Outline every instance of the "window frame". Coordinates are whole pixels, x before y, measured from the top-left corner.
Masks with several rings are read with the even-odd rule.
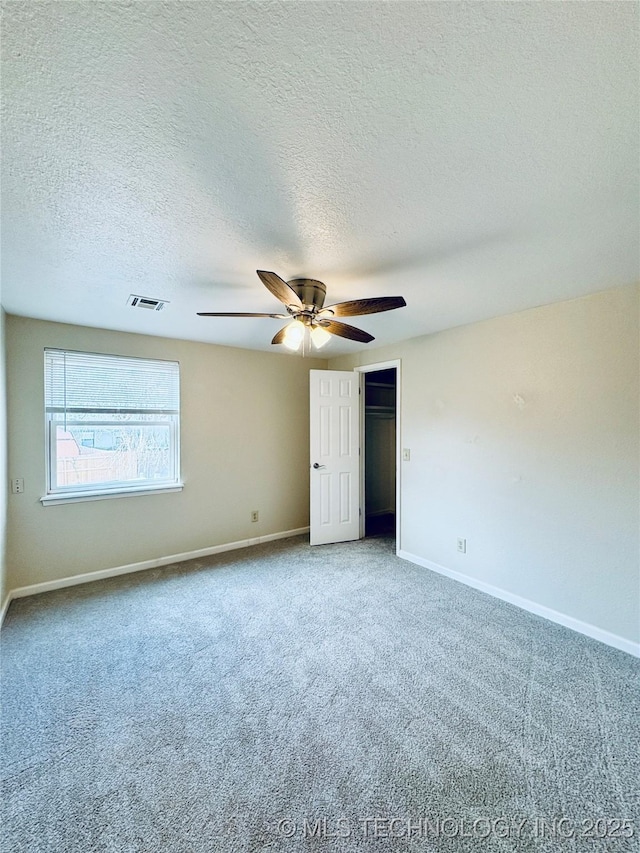
[[[65,348],[45,347],[44,352],[44,407],[46,494],[39,499],[43,505],[98,500],[128,496],[178,492],[183,490],[180,466],[180,432],[181,420],[180,387],[180,363],[176,360],[161,359],[82,351]],[[155,414],[170,414],[172,419],[157,422],[169,426],[170,460],[174,477],[157,481],[149,480],[143,482],[122,480],[98,484],[75,485],[64,487],[57,486],[57,429],[61,422],[55,417],[60,413],[51,411],[47,404],[48,380],[47,375],[47,352],[66,353],[87,357],[105,358],[129,362],[136,361],[150,363],[164,362],[176,366],[178,386],[178,407],[176,412],[163,412],[159,409]],[[104,413],[97,410],[95,420],[78,422],[89,427],[101,425],[101,417]],[[133,425],[154,425],[153,421],[127,422]],[[115,426],[118,422],[102,420],[102,426]],[[140,414],[154,414],[154,412],[140,408]],[[67,423],[74,418],[72,412]]]

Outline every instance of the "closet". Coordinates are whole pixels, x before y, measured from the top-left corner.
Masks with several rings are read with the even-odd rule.
[[[396,494],[396,368],[390,368],[366,373],[364,381],[365,405],[365,466],[365,535],[395,535]]]

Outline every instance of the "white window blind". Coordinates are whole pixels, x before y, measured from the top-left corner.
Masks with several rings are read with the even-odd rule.
[[[180,405],[179,364],[174,362],[51,349],[45,349],[45,408],[47,423],[48,495],[123,493],[179,485],[179,415]]]
[[[60,413],[95,412],[128,414],[139,413],[179,414],[179,364],[175,362],[46,349],[45,354],[45,402],[47,411]]]

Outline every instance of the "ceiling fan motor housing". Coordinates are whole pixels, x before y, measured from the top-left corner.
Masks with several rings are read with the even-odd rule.
[[[305,306],[313,306],[318,310],[322,308],[326,295],[326,288],[325,284],[317,280],[302,278],[298,278],[286,282],[289,286],[296,294]]]

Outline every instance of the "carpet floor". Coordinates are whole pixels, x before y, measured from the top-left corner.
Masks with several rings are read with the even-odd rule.
[[[244,851],[559,851],[638,851],[640,832],[638,801],[638,663],[634,658],[397,558],[390,537],[312,548],[303,536],[13,601],[2,630],[2,685],[3,853],[240,853]]]

